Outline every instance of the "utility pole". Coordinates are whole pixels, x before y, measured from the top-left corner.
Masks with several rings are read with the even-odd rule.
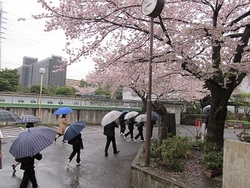
[[[2,68],[2,39],[6,39],[2,36],[6,33],[3,32],[4,29],[7,29],[3,27],[3,23],[4,25],[6,22],[2,21],[7,19],[5,17],[4,19],[3,13],[5,13],[3,10],[2,4],[4,3],[1,1],[0,2],[0,72]]]

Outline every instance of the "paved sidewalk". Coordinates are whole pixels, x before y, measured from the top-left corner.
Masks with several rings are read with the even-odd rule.
[[[41,188],[47,188],[51,187],[56,188],[80,188],[84,187],[89,188],[130,188],[130,179],[129,181],[131,164],[139,148],[145,142],[131,142],[129,138],[125,139],[119,135],[119,129],[116,130],[116,136],[117,146],[120,151],[120,153],[116,155],[113,154],[112,145],[110,145],[108,158],[104,156],[104,148],[106,141],[106,136],[103,135],[103,126],[88,126],[82,131],[82,136],[85,149],[81,151],[82,164],[80,166],[76,166],[75,158],[73,159],[69,168],[66,167],[67,159],[72,151],[72,146],[68,144],[63,144],[60,138],[55,144],[53,144],[42,151],[43,159],[36,162],[36,176]],[[4,138],[2,147],[3,161],[3,167],[0,171],[0,188],[15,188],[19,187],[23,172],[23,171],[17,168],[16,176],[12,176],[12,170],[11,165],[14,161],[13,156],[9,153],[9,149],[15,137],[11,138]],[[134,133],[138,133],[136,129]]]

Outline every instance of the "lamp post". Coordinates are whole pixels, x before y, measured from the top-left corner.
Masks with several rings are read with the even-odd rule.
[[[40,83],[40,88],[39,103],[39,108],[38,115],[41,121],[42,118],[41,109],[41,104],[42,94],[43,80],[43,76],[45,73],[45,68],[40,67],[42,68],[39,69],[40,76],[41,74]]]
[[[164,0],[143,0],[142,5],[142,10],[143,14],[150,17],[150,50],[149,69],[149,80],[148,87],[147,106],[147,113],[146,130],[146,134],[145,153],[145,164],[143,165],[147,166],[149,165],[150,155],[150,149],[151,125],[151,119],[152,103],[151,99],[152,87],[152,70],[153,50],[153,26],[154,18],[160,15],[164,7]]]

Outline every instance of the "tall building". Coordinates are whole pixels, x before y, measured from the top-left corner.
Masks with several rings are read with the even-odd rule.
[[[23,60],[23,64],[22,66],[18,68],[18,72],[20,75],[20,81],[22,86],[26,87],[30,87],[33,85],[40,85],[41,79],[41,75],[39,72],[40,67],[45,69],[45,73],[43,76],[43,86],[46,87],[50,85],[61,86],[65,86],[66,84],[66,75],[67,67],[66,67],[62,70],[58,71],[58,67],[60,66],[62,61],[62,57],[52,55],[51,57],[38,61],[38,59],[36,58],[28,57],[24,57]]]
[[[34,64],[38,62],[38,59],[37,58],[29,57],[25,56],[24,58],[23,56],[23,65],[21,67],[17,68],[18,72],[20,76],[20,84],[24,87],[31,87],[32,85],[32,80],[33,70]]]

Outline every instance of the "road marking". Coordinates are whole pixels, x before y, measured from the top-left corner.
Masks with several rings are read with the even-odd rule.
[[[16,137],[18,136],[20,132],[24,130],[22,127],[18,127],[8,126],[9,127],[4,127],[0,129],[1,135],[2,133],[2,138],[11,138]]]

